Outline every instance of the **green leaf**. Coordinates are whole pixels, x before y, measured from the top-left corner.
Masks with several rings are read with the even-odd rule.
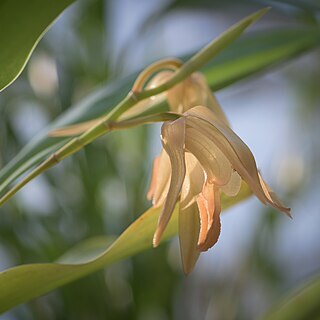
[[[43,263],[24,265],[8,269],[0,273],[0,314],[19,304],[44,294],[63,285],[85,276],[118,261],[136,254],[152,247],[152,239],[156,226],[160,209],[151,208],[142,215],[125,230],[113,244],[109,245],[111,239],[103,237],[88,241],[67,253],[54,263]],[[251,193],[246,184],[243,184],[239,194],[233,198],[222,197],[222,204],[224,209],[233,205],[247,198]],[[167,227],[162,239],[166,240],[177,234],[178,226],[178,214],[176,209]]]
[[[275,66],[280,62],[287,61],[319,45],[320,41],[320,33],[318,29],[292,29],[290,30],[275,30],[264,32],[257,32],[242,38],[223,51],[212,63],[206,66],[203,70],[212,89],[217,90],[269,68]],[[63,114],[22,149],[20,153],[0,171],[0,194],[17,178],[27,170],[31,168],[57,149],[65,139],[48,137],[47,133],[52,129],[95,118],[104,114],[122,100],[130,89],[137,74],[105,87],[99,88],[86,98]],[[167,103],[163,103],[164,108]]]
[[[10,85],[20,74],[24,68],[32,52],[42,37],[61,13],[65,9],[76,0],[31,0],[27,1],[21,0],[2,0],[0,4],[0,43],[1,47],[0,54],[0,91]]]
[[[213,60],[210,66],[204,70],[207,79],[211,87],[215,91],[224,88],[240,80],[263,71],[268,68],[275,66],[281,62],[286,62],[302,53],[306,52],[311,49],[320,45],[320,31],[317,27],[311,29],[296,29],[261,32],[256,32],[242,39],[223,52],[217,59]]]
[[[186,61],[168,81],[155,88],[144,90],[136,94],[136,100],[138,101],[167,90],[209,62],[214,57],[233,42],[252,24],[262,17],[270,8],[264,8],[246,17],[237,23],[233,25]],[[43,150],[39,150],[36,152],[22,150],[22,153],[27,151],[28,157],[19,162],[19,160],[13,159],[7,168],[0,172],[0,177],[3,181],[0,186],[0,194],[5,192],[8,186],[24,172],[36,164],[36,159],[40,161],[44,159],[39,157],[37,154]],[[123,94],[127,97],[119,100],[118,103],[113,105],[110,112],[106,106],[102,115],[110,120],[114,120],[134,104],[135,100],[126,94],[131,90],[129,89]],[[16,185],[16,189],[12,189],[4,197],[0,197],[1,206],[5,202],[25,184],[39,174],[42,171],[32,171],[28,178],[21,181],[21,183]],[[83,146],[92,141],[102,133],[104,129],[97,126],[86,136],[86,142],[80,141]],[[71,145],[67,143],[69,149],[67,153],[71,154],[78,150],[79,140],[70,141]],[[44,146],[48,149],[54,145],[54,141],[58,141],[49,138],[44,140]],[[122,93],[118,92],[116,97],[120,97]],[[26,162],[30,163],[30,167],[26,166]],[[96,128],[97,135],[93,132]],[[56,159],[56,156],[51,159]]]
[[[229,28],[224,32],[195,54],[183,64],[183,65],[166,83],[173,83],[176,79],[183,80],[187,76],[197,71],[209,62],[214,58],[237,39],[250,25],[254,23],[258,20],[270,10],[270,8],[264,8],[243,19]],[[163,84],[156,88],[152,89],[159,92],[160,87],[167,85]]]
[[[268,314],[261,318],[263,320],[295,320],[316,319],[320,319],[320,275],[305,284],[287,297],[278,305],[271,311]]]

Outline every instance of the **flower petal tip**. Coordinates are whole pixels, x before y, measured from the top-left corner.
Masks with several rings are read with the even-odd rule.
[[[189,276],[189,275],[193,270],[195,266],[195,264],[189,267],[183,266],[183,271],[185,275],[185,276]]]
[[[205,243],[198,243],[197,245],[197,249],[201,252],[205,252],[209,250],[211,247],[207,247],[209,246]]]
[[[161,237],[160,233],[159,233],[157,229],[153,237],[153,248],[157,248],[159,245]]]
[[[291,213],[291,208],[285,208],[287,209],[283,212],[291,219],[293,219],[293,217]]]
[[[285,207],[281,202],[277,202],[272,204],[274,208],[275,208],[286,215],[287,216],[292,219],[293,219],[293,216],[291,214],[291,208]]]
[[[201,252],[200,252],[197,247],[194,252],[189,256],[185,257],[182,256],[182,267],[183,271],[186,276],[190,274],[194,269],[199,257]]]

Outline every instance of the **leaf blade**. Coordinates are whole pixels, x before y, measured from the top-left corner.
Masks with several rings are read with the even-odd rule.
[[[222,52],[212,63],[202,69],[210,85],[213,90],[220,90],[231,84],[232,84],[275,66],[281,62],[291,59],[320,45],[320,33],[318,28],[303,28],[301,29],[277,30],[258,32],[240,39]],[[99,88],[78,104],[74,106],[63,114],[22,149],[19,154],[0,171],[0,194],[20,175],[15,174],[19,169],[21,174],[32,167],[31,162],[29,167],[25,166],[24,171],[20,170],[24,163],[36,154],[51,146],[51,151],[56,150],[63,139],[48,137],[48,132],[56,128],[65,126],[99,117],[109,110],[121,100],[129,91],[137,75],[135,74],[118,82],[105,87]],[[50,155],[49,151],[46,155]]]
[[[1,2],[0,9],[0,42],[1,46],[0,55],[0,92],[12,83],[20,75],[37,44],[56,19],[61,13],[66,8],[76,0],[61,0],[57,1],[41,0],[22,1],[18,0],[6,0]],[[36,12],[41,12],[41,14],[33,14]]]
[[[160,208],[151,208],[130,225],[111,246],[107,247],[105,251],[101,253],[101,239],[98,243],[98,249],[96,257],[89,256],[88,260],[77,264],[77,259],[73,265],[67,255],[59,261],[61,263],[43,263],[24,265],[8,269],[0,273],[0,313],[4,313],[17,305],[44,294],[54,289],[105,267],[113,263],[143,251],[152,247],[152,237],[157,224]],[[245,199],[251,195],[250,189],[244,183],[237,197],[231,198],[222,197],[223,208],[225,209]],[[168,239],[177,234],[178,226],[178,212],[177,207],[163,235],[162,241]],[[77,258],[80,254],[73,252],[73,256]],[[64,261],[69,264],[63,264]]]
[[[320,315],[320,307],[319,303],[320,291],[320,275],[308,281],[297,289],[296,289],[284,299],[271,311],[261,318],[261,320],[289,320],[293,319],[297,320],[312,319],[318,319]]]

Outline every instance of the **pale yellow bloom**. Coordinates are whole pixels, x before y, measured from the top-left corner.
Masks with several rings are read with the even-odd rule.
[[[154,246],[158,245],[162,235],[170,219],[177,202],[179,201],[179,233],[181,253],[184,270],[187,274],[192,270],[200,252],[208,250],[217,242],[220,232],[220,216],[221,210],[220,197],[221,193],[231,196],[238,195],[242,180],[246,182],[252,191],[262,203],[270,205],[290,215],[290,209],[283,206],[258,172],[255,160],[249,148],[231,129],[223,112],[207,86],[203,77],[198,73],[193,75],[166,93],[172,111],[181,113],[181,117],[174,121],[168,121],[163,124],[161,132],[161,137],[163,148],[160,155],[155,159],[151,182],[147,197],[152,200],[155,207],[163,206],[153,241]]]

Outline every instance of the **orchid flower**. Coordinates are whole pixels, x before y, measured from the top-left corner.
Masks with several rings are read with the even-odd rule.
[[[238,195],[242,181],[246,182],[251,190],[263,204],[268,204],[290,216],[290,209],[285,207],[263,179],[258,171],[254,157],[247,145],[232,131],[224,114],[217,101],[212,94],[202,75],[198,73],[193,75],[167,92],[167,97],[172,111],[181,113],[181,117],[177,120],[164,122],[161,131],[161,137],[163,148],[160,155],[155,158],[150,186],[147,196],[152,201],[154,207],[163,206],[153,240],[154,247],[158,246],[162,235],[170,219],[177,202],[179,203],[179,237],[183,268],[185,273],[191,272],[201,252],[209,250],[218,240],[221,227],[220,219],[221,207],[220,200],[221,192],[230,197]],[[163,73],[159,78],[163,78]]]

